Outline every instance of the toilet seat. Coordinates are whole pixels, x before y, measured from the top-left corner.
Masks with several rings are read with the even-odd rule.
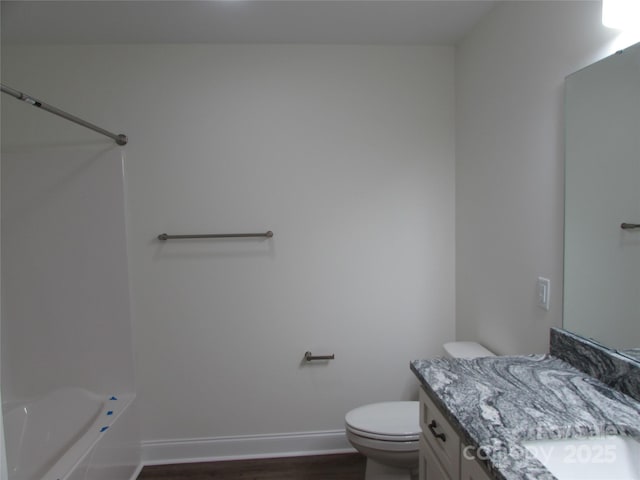
[[[379,440],[387,442],[417,442],[419,439],[419,435],[407,435],[403,436],[378,434],[363,431],[359,430],[347,425],[347,430],[351,433],[360,437],[373,440]]]
[[[347,429],[354,434],[366,438],[391,442],[418,442],[420,433],[419,416],[419,403],[415,401],[407,401],[405,402],[386,402],[366,405],[352,410],[346,414],[345,421]]]

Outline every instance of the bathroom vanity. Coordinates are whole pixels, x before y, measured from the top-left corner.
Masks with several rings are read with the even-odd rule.
[[[640,480],[640,333],[638,311],[640,276],[640,190],[636,188],[640,169],[638,154],[640,43],[570,75],[565,82],[565,234],[563,327],[579,335],[552,328],[550,355],[475,358],[471,360],[445,359],[413,361],[411,368],[421,383],[420,401],[422,437],[420,447],[420,480],[532,480],[575,479]]]
[[[477,358],[472,360],[450,359],[419,360],[411,362],[411,369],[420,381],[420,420],[423,433],[420,448],[420,480],[524,480],[552,480],[557,478],[522,442],[534,440],[580,439],[584,445],[567,447],[563,444],[551,444],[562,450],[564,463],[574,463],[576,467],[589,463],[589,469],[615,468],[620,452],[584,441],[585,437],[607,439],[612,437],[640,439],[640,402],[605,384],[553,355],[532,355]],[[636,464],[640,476],[640,458],[636,457],[630,462]]]
[[[419,469],[420,480],[451,480],[455,479],[476,480],[486,480],[490,479],[481,466],[471,455],[465,455],[469,450],[469,446],[460,440],[460,436],[452,425],[429,397],[424,387],[420,391],[420,424],[422,431],[422,435],[420,439],[420,460]]]

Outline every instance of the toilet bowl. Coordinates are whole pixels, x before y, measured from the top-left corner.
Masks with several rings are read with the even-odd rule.
[[[347,438],[353,447],[367,457],[365,480],[417,480],[418,475],[420,427],[419,422],[419,401],[398,401],[371,404],[356,408],[348,412],[345,417],[345,426]],[[444,345],[445,355],[450,358],[475,358],[485,356],[493,356],[493,353],[475,342],[451,342]]]
[[[415,401],[397,401],[371,404],[356,408],[346,414],[345,419],[347,438],[354,448],[367,457],[365,480],[408,480],[416,478],[418,462],[420,430],[419,419],[419,404]]]

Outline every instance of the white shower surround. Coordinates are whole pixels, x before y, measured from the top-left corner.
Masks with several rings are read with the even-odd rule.
[[[10,480],[53,479],[102,480],[107,470],[110,480],[128,480],[132,474],[130,467],[101,468],[125,455],[136,469],[140,461],[139,433],[135,409],[114,408],[110,420],[122,414],[127,420],[116,428],[108,422],[99,426],[109,428],[97,436],[92,421],[96,420],[106,395],[114,395],[128,404],[134,396],[133,364],[125,226],[123,160],[122,150],[106,142],[90,145],[73,142],[65,144],[32,145],[9,149],[3,144],[2,161],[2,282],[3,291],[2,346],[2,397]],[[34,110],[28,114],[42,114]]]

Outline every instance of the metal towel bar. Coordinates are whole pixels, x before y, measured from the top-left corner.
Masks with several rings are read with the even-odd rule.
[[[634,224],[626,223],[622,223],[621,226],[621,228],[626,230],[631,229],[640,229],[640,224]]]
[[[165,233],[158,235],[158,240],[164,241],[172,239],[195,239],[218,238],[244,238],[261,237],[270,238],[274,235],[272,231],[268,231],[264,233],[243,233],[221,234],[205,234],[183,235],[169,235]]]

